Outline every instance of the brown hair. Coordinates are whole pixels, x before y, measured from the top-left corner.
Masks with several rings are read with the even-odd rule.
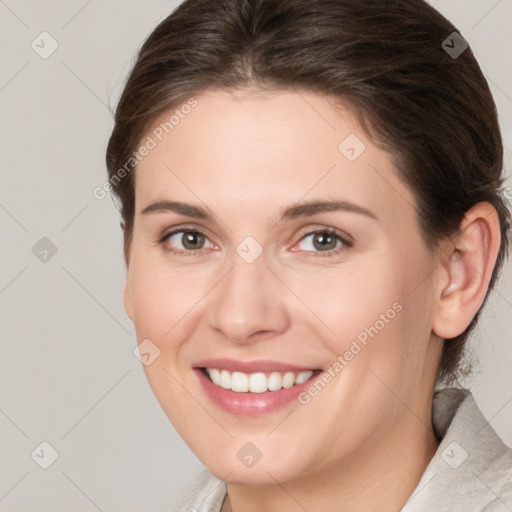
[[[400,177],[411,189],[416,199],[422,235],[429,246],[435,248],[440,240],[456,233],[466,211],[479,201],[488,201],[496,208],[500,221],[502,242],[486,298],[494,285],[508,249],[510,214],[501,193],[503,150],[495,103],[483,74],[470,48],[457,55],[448,53],[448,48],[462,48],[461,38],[453,40],[454,25],[422,0],[185,0],[156,27],[141,47],[115,112],[115,125],[108,144],[106,159],[110,182],[122,216],[125,261],[128,266],[134,216],[134,173],[127,168],[128,161],[135,171],[136,161],[132,156],[155,119],[208,88],[278,90],[302,89],[338,98],[352,108],[368,136],[392,155]],[[438,381],[453,382],[471,372],[470,362],[463,368],[465,342],[477,322],[479,311],[465,331],[445,344],[438,371]]]

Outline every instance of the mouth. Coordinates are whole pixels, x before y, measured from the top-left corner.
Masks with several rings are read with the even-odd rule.
[[[322,370],[309,370],[297,372],[290,371],[284,372],[266,372],[246,373],[238,371],[231,371],[219,368],[206,367],[200,369],[205,376],[215,385],[220,387],[226,390],[230,390],[237,393],[257,393],[274,392],[302,384],[310,379]]]
[[[257,416],[290,406],[297,401],[298,395],[314,383],[323,370],[268,361],[248,362],[216,359],[199,363],[192,368],[198,377],[203,391],[212,404],[236,416]]]

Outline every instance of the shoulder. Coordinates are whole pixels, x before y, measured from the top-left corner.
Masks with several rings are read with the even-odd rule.
[[[215,477],[206,468],[202,472],[197,475],[181,496],[179,500],[173,509],[173,512],[219,512],[226,493],[226,486],[225,482]]]

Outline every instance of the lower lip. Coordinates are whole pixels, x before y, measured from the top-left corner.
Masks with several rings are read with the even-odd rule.
[[[262,393],[244,392],[236,392],[228,390],[216,385],[209,379],[204,374],[202,370],[195,368],[194,370],[198,376],[201,385],[206,394],[212,402],[227,412],[240,416],[256,416],[272,412],[284,407],[297,398],[300,393],[308,388],[320,373],[320,372],[315,373],[310,379],[300,384],[274,391],[267,391]]]

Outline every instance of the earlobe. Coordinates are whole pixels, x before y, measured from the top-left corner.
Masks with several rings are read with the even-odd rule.
[[[433,332],[439,337],[447,339],[453,338],[464,332],[480,308],[485,298],[500,246],[500,226],[497,213],[493,206],[486,202],[482,202],[475,205],[467,211],[456,238],[446,243],[439,260],[438,285],[436,289],[436,305],[432,328]]]

